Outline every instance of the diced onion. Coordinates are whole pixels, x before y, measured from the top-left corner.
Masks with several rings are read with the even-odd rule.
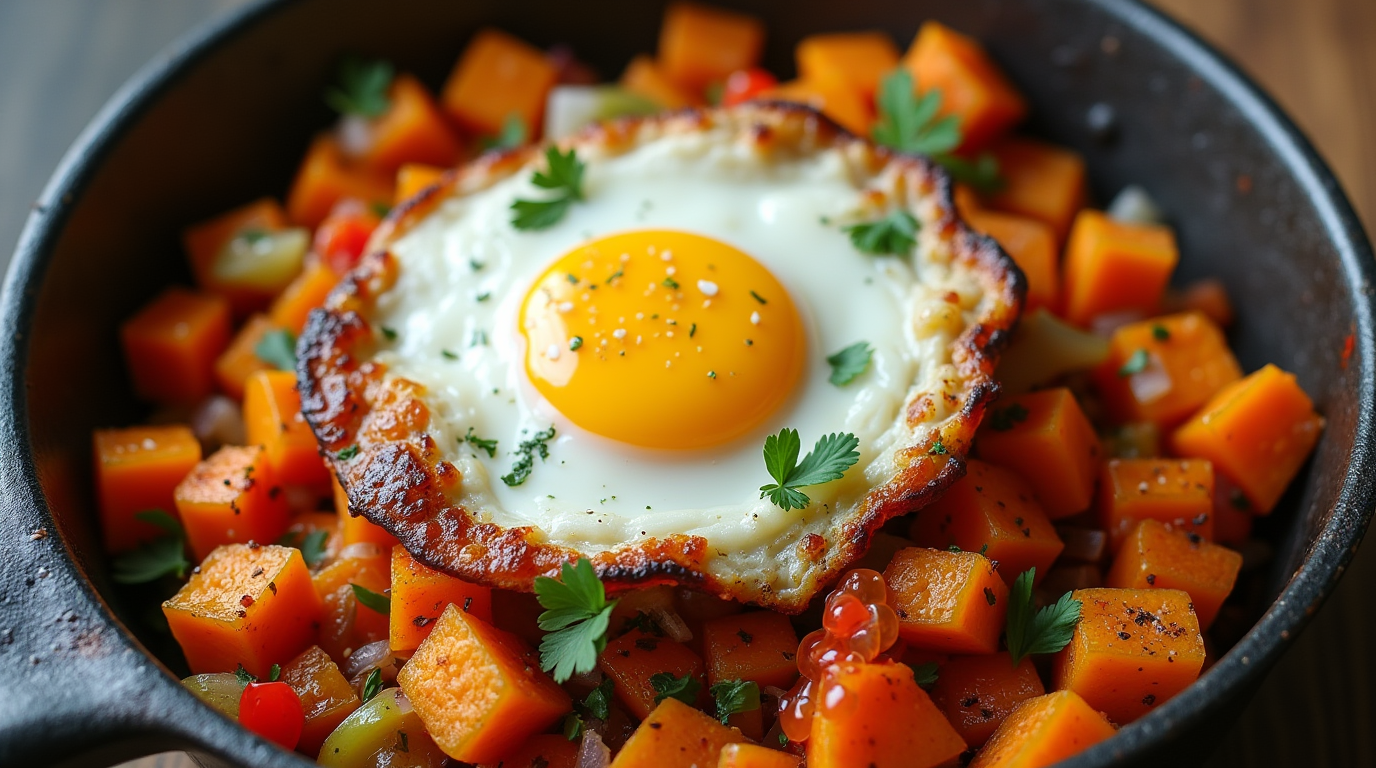
[[[1133,224],[1162,224],[1165,220],[1165,215],[1161,208],[1145,189],[1136,185],[1129,185],[1121,190],[1109,205],[1107,212],[1110,217],[1121,222]]]
[[[1018,394],[1072,372],[1093,368],[1107,358],[1109,346],[1105,339],[1071,326],[1056,318],[1044,309],[1038,309],[1023,319],[1011,343],[1002,356],[997,375],[1007,394]]]
[[[658,104],[616,86],[565,85],[552,88],[546,103],[544,132],[546,139],[555,140],[566,137],[594,122],[629,115],[654,114],[662,109]]]
[[[204,400],[191,415],[190,425],[193,432],[201,444],[204,453],[208,455],[224,445],[243,445],[246,441],[246,431],[241,409],[235,401],[220,395],[215,395]]]
[[[655,606],[649,609],[649,615],[664,632],[667,637],[676,642],[685,643],[693,639],[693,635],[685,620],[675,611],[671,608]]]
[[[610,762],[610,750],[603,742],[600,734],[596,731],[585,728],[579,750],[577,768],[607,768]]]

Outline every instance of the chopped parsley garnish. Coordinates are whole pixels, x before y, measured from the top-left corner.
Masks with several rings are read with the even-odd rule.
[[[1032,595],[1032,586],[1036,568],[1031,568],[1019,575],[1015,580],[1010,591],[1007,611],[1006,644],[1014,666],[1018,665],[1024,657],[1034,654],[1046,654],[1058,652],[1070,642],[1081,612],[1081,603],[1066,592],[1056,603],[1034,611]]]
[[[488,342],[488,336],[485,330],[481,329],[475,329],[469,344],[470,348],[477,346],[485,346]]]
[[[548,458],[549,452],[547,443],[556,436],[555,429],[552,425],[549,429],[538,432],[531,438],[520,443],[515,453],[517,457],[509,473],[501,477],[504,483],[511,487],[519,486],[529,477],[534,465],[534,458],[537,453],[542,461]]]
[[[858,438],[851,433],[834,433],[820,438],[812,451],[799,464],[798,457],[801,446],[798,431],[785,427],[777,434],[766,437],[763,452],[767,470],[776,483],[760,486],[761,498],[768,496],[772,503],[784,510],[807,507],[811,499],[798,489],[840,479],[846,470],[858,461]]]
[[[299,532],[289,531],[281,536],[277,541],[278,545],[298,548],[306,565],[312,567],[318,564],[323,558],[325,554],[328,531],[324,529],[317,529],[303,536]]]
[[[834,386],[844,386],[852,381],[867,369],[871,361],[873,349],[867,342],[861,341],[851,345],[826,358],[827,363],[831,366],[832,370],[829,380]]]
[[[387,92],[394,78],[394,69],[391,63],[384,60],[367,60],[354,56],[344,58],[340,65],[337,85],[325,91],[325,100],[328,105],[343,115],[358,115],[370,118],[381,116],[390,108]]]
[[[765,305],[769,302],[756,292],[757,291],[752,290],[748,292],[752,298],[762,305]]]
[[[717,719],[725,725],[730,715],[760,709],[760,690],[757,682],[738,680],[726,680],[712,685],[709,690],[715,702]]]
[[[585,166],[577,157],[574,149],[570,149],[566,154],[560,153],[557,147],[551,146],[546,151],[548,172],[536,171],[532,178],[532,183],[541,189],[552,190],[558,193],[553,198],[536,201],[518,199],[510,206],[515,213],[511,223],[517,230],[540,230],[548,228],[560,221],[574,202],[583,201],[582,178]]]
[[[584,709],[591,717],[605,721],[610,717],[610,704],[612,700],[614,683],[611,678],[605,678],[600,684],[589,693],[582,703]]]
[[[1153,325],[1151,330],[1153,338],[1159,341],[1168,341],[1171,337],[1171,332],[1164,326],[1157,324],[1158,325]]]
[[[626,619],[623,625],[623,632],[629,631],[633,629],[637,630],[645,634],[660,636],[664,635],[663,629],[659,625],[651,616],[643,611],[637,611],[634,617]]]
[[[1009,431],[1017,424],[1025,421],[1030,414],[1026,408],[1018,403],[1014,403],[1004,408],[994,410],[990,417],[990,427],[996,431]]]
[[[153,539],[140,543],[136,549],[121,554],[114,559],[112,577],[118,584],[138,584],[151,582],[170,574],[180,578],[184,577],[191,564],[185,557],[185,534],[180,522],[174,517],[162,510],[147,510],[135,513],[134,518],[161,528],[165,533]]]
[[[624,276],[624,269],[619,269],[611,274],[603,283],[607,285],[611,285],[615,280]]]
[[[296,357],[295,352],[296,340],[294,334],[290,330],[280,329],[269,331],[263,335],[254,348],[254,354],[262,361],[280,370],[294,371],[296,367]]]
[[[878,118],[872,133],[875,142],[902,152],[928,155],[958,180],[968,183],[983,191],[991,191],[1000,185],[997,162],[989,153],[983,153],[972,162],[951,153],[962,143],[963,135],[958,118],[952,115],[937,118],[943,96],[938,89],[928,90],[918,98],[911,73],[900,67],[884,77],[877,95]]]
[[[269,671],[268,682],[277,682],[280,678],[281,672],[281,668],[279,664],[274,663],[271,666]]]
[[[248,672],[240,662],[234,672],[237,682],[242,685],[257,682],[258,678],[254,675]]]
[[[654,700],[656,706],[666,698],[673,698],[691,706],[695,703],[698,694],[701,689],[701,684],[690,671],[679,678],[668,672],[660,672],[652,675],[649,682],[656,693]]]
[[[676,290],[680,288],[680,284],[675,280],[671,277],[665,277],[662,282],[662,285],[672,290]]]
[[[534,582],[534,591],[541,606],[546,609],[538,618],[538,627],[547,632],[539,647],[542,670],[551,673],[556,683],[562,683],[574,675],[588,672],[596,668],[597,656],[606,646],[606,638],[611,612],[617,602],[606,600],[604,587],[597,577],[590,561],[580,558],[576,564],[564,563],[561,570],[561,580],[539,575]]]
[[[861,252],[874,255],[908,255],[916,244],[916,234],[919,228],[917,220],[908,212],[896,209],[883,218],[875,221],[857,224],[842,228],[849,236],[854,247]]]
[[[366,703],[376,696],[382,689],[383,685],[381,670],[378,668],[374,668],[369,673],[365,681],[361,698],[363,703]]]
[[[491,297],[491,291],[483,291],[485,292],[478,293],[475,297],[475,301],[480,302],[484,302],[488,301]]]
[[[938,676],[938,664],[935,662],[928,662],[918,665],[910,665],[914,674],[915,682],[920,686],[924,688],[928,688],[932,686],[937,682]]]
[[[385,616],[390,614],[390,598],[385,595],[375,592],[355,583],[350,583],[354,595],[358,603],[377,613]]]
[[[380,331],[386,340],[391,341],[397,340],[398,335],[396,330],[386,326],[379,326]]]
[[[582,347],[584,343],[583,337],[575,335],[571,337],[569,344],[569,351],[576,351]]]
[[[347,461],[352,459],[358,455],[360,451],[359,445],[355,444],[343,449],[336,454],[336,458],[341,461]]]
[[[1141,372],[1146,369],[1150,361],[1149,353],[1145,349],[1139,348],[1125,361],[1118,371],[1119,377],[1126,377],[1134,375]]]
[[[693,338],[696,333],[697,327],[696,323],[690,323],[689,338]]]
[[[965,183],[982,192],[994,192],[1004,185],[997,160],[992,154],[985,152],[980,154],[972,161],[956,155],[948,154],[933,155],[932,159],[942,166],[954,180]]]
[[[487,453],[490,458],[494,458],[498,445],[498,440],[494,439],[484,439],[475,435],[473,427],[469,427],[465,436],[461,441],[471,444]]]
[[[480,145],[483,150],[498,149],[510,149],[520,147],[527,143],[529,138],[529,131],[525,121],[520,114],[512,113],[506,117],[498,134],[480,139]]]
[[[789,742],[789,738],[784,732],[780,731],[777,738],[778,744],[781,746],[787,746]]]
[[[442,357],[448,360],[458,360],[460,355],[448,349],[441,349],[440,352]]]
[[[944,444],[940,435],[938,435],[931,446],[928,451],[928,455],[945,455],[949,452]]]
[[[584,728],[584,724],[580,715],[575,712],[569,712],[564,719],[562,727],[562,731],[565,738],[569,741],[576,741],[581,738]]]

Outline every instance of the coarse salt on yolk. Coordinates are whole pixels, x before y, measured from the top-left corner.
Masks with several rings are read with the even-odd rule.
[[[672,449],[700,448],[724,443],[751,430],[789,398],[801,374],[807,347],[803,326],[794,303],[778,280],[751,256],[719,240],[679,231],[641,230],[608,236],[579,246],[551,264],[526,295],[519,316],[525,343],[526,372],[535,387],[563,416],[589,432],[637,446]]]

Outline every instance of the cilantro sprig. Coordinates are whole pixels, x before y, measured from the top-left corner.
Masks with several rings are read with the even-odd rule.
[[[610,615],[617,601],[606,599],[604,588],[588,559],[579,559],[576,564],[563,563],[560,581],[542,575],[535,579],[534,590],[540,605],[546,609],[537,619],[539,628],[547,632],[540,645],[541,669],[552,674],[556,682],[562,683],[575,674],[587,673],[596,667],[597,655],[605,648]]]
[[[871,361],[873,349],[867,342],[862,341],[851,345],[826,358],[827,363],[831,366],[832,372],[829,381],[836,386],[844,386],[852,381],[867,369]]]
[[[820,438],[811,453],[798,462],[801,446],[798,431],[786,427],[777,434],[766,437],[763,453],[767,470],[776,483],[762,485],[760,498],[768,497],[772,503],[784,510],[805,508],[810,502],[809,497],[798,489],[839,479],[859,458],[857,437],[849,433],[834,433]]]
[[[723,680],[708,688],[715,702],[717,719],[725,725],[730,716],[738,713],[757,710],[761,707],[759,686],[756,682],[739,680]]]
[[[691,706],[695,703],[702,684],[689,671],[680,678],[669,672],[660,672],[652,675],[649,682],[656,693],[654,700],[656,705],[668,698],[673,698]]]
[[[120,555],[114,559],[112,577],[118,584],[139,584],[153,581],[170,574],[183,579],[191,565],[185,556],[185,533],[179,521],[171,515],[161,510],[148,510],[135,513],[134,518],[153,525],[166,532],[156,538],[142,543],[135,549]]]
[[[516,199],[511,207],[515,214],[511,223],[516,230],[543,230],[559,222],[573,204],[584,199],[582,183],[585,164],[577,158],[575,149],[570,148],[567,153],[562,153],[553,145],[546,150],[547,171],[535,171],[531,183],[540,188],[557,192],[554,197],[543,200]]]
[[[877,95],[878,119],[872,132],[875,142],[903,152],[926,155],[945,168],[956,179],[970,184],[982,191],[992,191],[1001,185],[997,161],[988,153],[981,154],[972,161],[953,154],[964,138],[959,119],[953,115],[937,118],[943,97],[939,89],[930,89],[918,97],[911,73],[900,67],[883,78]]]
[[[269,331],[264,334],[254,347],[254,354],[262,361],[280,370],[294,371],[297,363],[295,351],[296,341],[294,334],[290,330],[281,329]]]
[[[343,115],[354,114],[369,118],[381,116],[391,107],[387,92],[394,78],[395,71],[392,64],[384,60],[366,60],[353,55],[342,60],[339,68],[337,85],[325,91],[325,100],[328,105]]]
[[[1013,664],[1018,665],[1027,655],[1055,653],[1064,648],[1070,641],[1081,614],[1081,603],[1068,593],[1061,596],[1054,604],[1034,610],[1032,598],[1032,586],[1036,569],[1032,568],[1021,573],[1015,580],[1010,591],[1007,615],[1006,642]]]
[[[542,461],[548,458],[549,454],[548,442],[555,437],[555,429],[552,425],[549,429],[535,433],[530,439],[522,441],[515,452],[517,458],[508,474],[501,477],[502,481],[508,486],[513,487],[519,486],[529,477],[534,465],[534,457],[537,453]]]

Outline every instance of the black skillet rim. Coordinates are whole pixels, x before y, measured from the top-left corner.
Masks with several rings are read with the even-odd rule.
[[[1172,53],[1236,107],[1260,133],[1314,203],[1327,235],[1337,250],[1354,309],[1358,392],[1357,438],[1335,509],[1300,568],[1254,627],[1201,680],[1151,714],[1121,730],[1118,736],[1066,762],[1071,766],[1104,765],[1142,755],[1179,725],[1216,712],[1238,691],[1275,663],[1334,587],[1354,555],[1376,504],[1376,479],[1370,447],[1376,444],[1376,322],[1368,286],[1376,285],[1376,263],[1360,222],[1336,179],[1309,142],[1278,106],[1228,59],[1168,17],[1134,0],[1087,0]],[[71,205],[105,156],[129,128],[187,68],[245,28],[293,0],[259,0],[193,31],[143,68],[110,99],[69,149],[34,207],[19,240],[0,301],[0,370],[23,371],[36,295]],[[275,749],[202,706],[168,675],[157,675],[147,694],[166,710],[182,713],[177,724],[135,717],[117,718],[120,728],[162,738],[165,748],[183,747],[264,766],[312,765],[308,761]],[[18,510],[18,518],[3,522],[5,532],[25,535],[41,527],[57,530],[43,500],[29,442],[24,378],[11,374],[0,388],[0,454],[20,477],[5,484],[23,496],[7,507]],[[161,668],[113,615],[63,544],[57,541],[68,599],[80,597],[107,627],[116,629],[121,645]],[[114,734],[98,714],[82,741],[87,748]],[[54,558],[14,547],[18,559],[7,568],[13,574],[21,564],[52,563]],[[28,754],[0,747],[0,756]],[[66,719],[96,714],[72,710]]]

